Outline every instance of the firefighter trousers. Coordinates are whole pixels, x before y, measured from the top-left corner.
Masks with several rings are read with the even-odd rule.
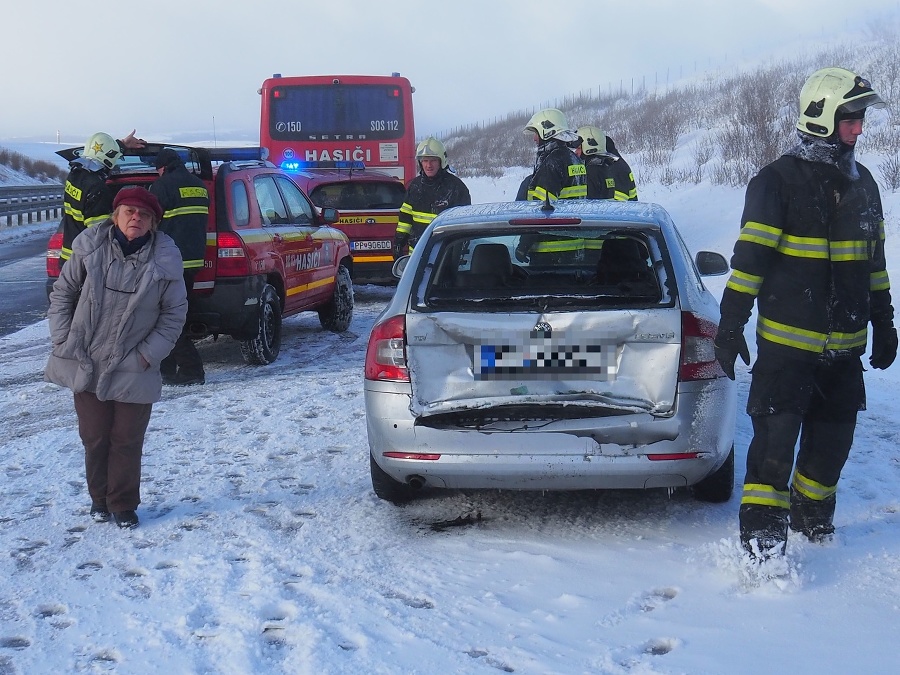
[[[187,377],[204,377],[204,369],[202,359],[187,330],[187,325],[185,325],[172,350],[168,356],[162,360],[160,367],[161,373],[165,376],[170,378],[179,373]],[[184,275],[184,280],[189,298],[197,270],[185,270]]]
[[[858,411],[866,409],[861,360],[857,357],[822,358],[815,362],[781,359],[758,360],[754,365],[747,409],[752,421],[754,434],[747,452],[747,465],[740,514],[742,540],[746,541],[759,532],[786,534],[787,517],[796,493],[814,501],[830,500],[832,504],[838,481],[852,445]],[[829,514],[829,509],[817,509],[816,513]],[[799,438],[799,447],[795,460],[794,452]]]

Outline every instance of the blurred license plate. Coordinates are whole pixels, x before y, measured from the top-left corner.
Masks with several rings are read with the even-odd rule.
[[[607,380],[615,376],[614,346],[601,344],[573,345],[550,344],[540,341],[517,345],[475,345],[474,373],[477,380],[493,380],[543,378],[554,375],[577,379],[585,378]]]
[[[355,251],[369,251],[392,250],[392,242],[389,240],[368,240],[366,241],[355,241],[351,242],[351,249]]]

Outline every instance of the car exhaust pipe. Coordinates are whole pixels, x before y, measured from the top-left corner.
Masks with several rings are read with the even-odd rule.
[[[411,475],[407,477],[406,482],[409,487],[417,491],[422,489],[426,485],[426,480],[422,476],[416,475]]]

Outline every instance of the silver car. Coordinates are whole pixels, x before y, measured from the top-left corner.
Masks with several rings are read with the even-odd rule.
[[[727,273],[728,263],[719,253],[699,252],[694,261],[666,210],[654,203],[574,200],[555,203],[525,202],[487,204],[449,209],[433,221],[409,258],[397,260],[398,287],[370,333],[365,366],[365,400],[372,484],[377,497],[399,504],[430,488],[553,490],[628,488],[691,488],[696,499],[727,502],[733,490],[736,389],[716,362],[713,343],[719,316],[718,304],[700,277]]]

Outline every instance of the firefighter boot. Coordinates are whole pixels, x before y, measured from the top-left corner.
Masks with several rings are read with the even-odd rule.
[[[795,490],[791,490],[790,523],[791,530],[803,533],[812,543],[821,543],[830,541],[835,529],[832,523],[836,504],[836,498],[834,494],[822,500],[812,499]]]
[[[753,559],[763,560],[784,555],[786,546],[788,525],[788,510],[783,508],[750,504],[742,504],[739,511],[740,533],[740,539],[743,547]]]

